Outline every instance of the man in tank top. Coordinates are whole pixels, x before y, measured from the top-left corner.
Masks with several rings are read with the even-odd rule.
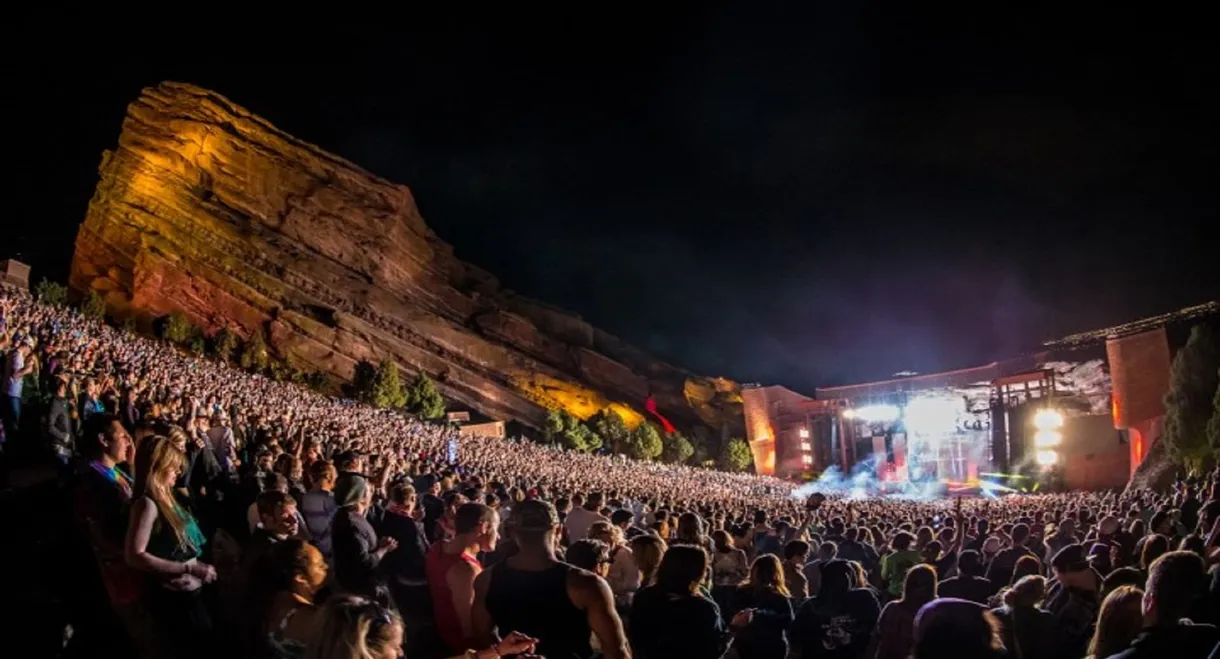
[[[476,557],[479,552],[493,552],[498,539],[499,520],[496,511],[482,504],[468,503],[457,508],[455,520],[455,537],[451,540],[436,543],[429,548],[425,562],[426,577],[430,588],[436,625],[451,654],[458,654],[475,645],[472,641],[471,608],[474,597],[473,582],[482,569]]]
[[[480,647],[497,641],[497,634],[514,630],[539,640],[536,651],[540,656],[588,659],[594,655],[590,641],[590,633],[596,634],[604,659],[624,659],[630,656],[621,620],[615,611],[612,592],[608,584],[598,576],[557,560],[555,550],[560,522],[555,507],[541,500],[526,500],[514,506],[509,520],[508,531],[519,546],[518,554],[484,571],[476,578],[473,620],[476,644]]]

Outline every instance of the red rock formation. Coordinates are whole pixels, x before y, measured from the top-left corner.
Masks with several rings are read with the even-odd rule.
[[[548,407],[566,407],[583,418],[612,404],[634,424],[646,395],[653,393],[663,414],[687,429],[732,431],[740,427],[740,388],[727,380],[701,378],[654,359],[575,316],[501,289],[493,275],[458,259],[421,219],[409,188],[382,179],[283,132],[213,92],[174,82],[146,89],[129,108],[116,149],[103,155],[98,185],[77,238],[70,285],[77,291],[99,290],[117,316],[133,316],[143,322],[179,309],[208,331],[227,325],[245,333],[265,331],[273,351],[296,362],[349,378],[357,360],[392,357],[409,373],[424,371],[436,378],[443,394],[491,416],[538,426]]]

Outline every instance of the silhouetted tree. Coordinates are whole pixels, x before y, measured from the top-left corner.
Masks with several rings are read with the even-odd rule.
[[[332,379],[328,373],[321,371],[311,371],[304,375],[304,384],[312,390],[322,393],[333,393],[334,384]]]
[[[240,366],[244,369],[260,372],[265,371],[269,364],[270,356],[261,331],[257,328],[243,346],[239,359]]]
[[[1193,327],[1187,342],[1173,360],[1170,377],[1170,387],[1164,398],[1166,413],[1163,428],[1163,439],[1172,456],[1192,469],[1198,469],[1211,460],[1212,446],[1208,444],[1207,428],[1208,422],[1213,413],[1213,399],[1218,383],[1218,371],[1220,356],[1211,331],[1205,324]]]
[[[227,327],[223,327],[212,335],[211,344],[211,350],[212,354],[221,360],[227,362],[231,360],[240,342],[240,336]]]
[[[106,305],[104,300],[98,291],[91,289],[81,302],[81,312],[88,318],[99,320],[104,318],[106,310]]]
[[[1220,454],[1220,386],[1219,384],[1213,397],[1213,408],[1212,415],[1207,426],[1207,435],[1209,444],[1212,448],[1214,453]],[[1220,380],[1220,372],[1217,372],[1217,379]]]

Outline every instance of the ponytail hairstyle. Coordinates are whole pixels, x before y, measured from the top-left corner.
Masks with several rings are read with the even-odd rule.
[[[172,486],[185,465],[185,454],[174,446],[173,441],[164,436],[154,435],[141,442],[136,452],[133,498],[147,497],[156,505],[160,517],[171,527],[181,549],[192,548],[198,550],[186,532],[187,522],[185,514],[174,498]]]
[[[1003,603],[1013,609],[1032,608],[1042,601],[1045,595],[1046,579],[1040,575],[1028,575],[1021,578],[1010,588],[1003,593]]]

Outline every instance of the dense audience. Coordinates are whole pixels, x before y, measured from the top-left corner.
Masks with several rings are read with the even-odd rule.
[[[502,656],[786,659],[1193,657],[1219,656],[1220,471],[1180,480],[1167,492],[1073,493],[935,500],[857,498],[829,492],[825,499],[800,500],[792,484],[776,479],[567,451],[526,441],[462,437],[452,428],[318,394],[207,360],[7,289],[0,296],[0,352],[3,356],[2,474],[18,447],[56,465],[88,560],[71,566],[102,595],[94,617],[114,621],[94,644],[120,656],[169,657],[206,656],[429,659]],[[458,440],[456,461],[446,450]]]

